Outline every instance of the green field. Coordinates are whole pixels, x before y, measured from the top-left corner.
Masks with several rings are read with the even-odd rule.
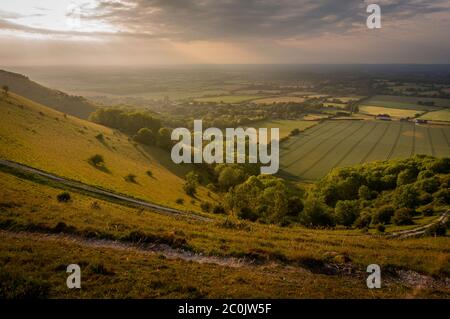
[[[301,103],[305,101],[306,99],[302,97],[288,96],[277,96],[279,97],[274,97],[259,99],[252,101],[255,103],[260,104],[264,104],[283,103]]]
[[[364,105],[368,105],[392,108],[404,109],[417,110],[428,111],[435,110],[441,107],[450,107],[450,100],[447,99],[431,98],[409,97],[403,96],[377,95],[368,100],[364,102]],[[433,106],[418,105],[419,101],[425,102],[426,101],[432,101],[436,104]]]
[[[245,102],[260,98],[262,96],[254,95],[225,95],[221,96],[209,97],[199,98],[195,99],[196,102],[211,103],[228,103],[233,104]]]
[[[435,127],[414,125],[413,123],[366,121],[343,121],[328,121],[314,127],[299,135],[291,138],[281,145],[280,161],[282,171],[286,172],[303,180],[315,180],[324,176],[335,167],[349,166],[370,161],[407,158],[415,154],[426,154],[441,157],[450,157],[450,126]]]
[[[450,122],[450,109],[442,109],[444,110],[432,111],[434,112],[429,112],[420,117],[422,119],[433,121],[443,121]]]
[[[375,116],[381,114],[388,114],[392,117],[400,118],[403,117],[408,117],[412,118],[416,116],[416,114],[422,114],[423,112],[424,111],[405,109],[397,108],[383,107],[368,105],[364,105],[359,107],[359,112],[363,114],[373,115]]]
[[[292,130],[297,129],[302,131],[315,125],[319,122],[317,121],[292,120],[268,120],[264,121],[252,123],[252,127],[259,128],[279,128],[280,138],[288,136]]]

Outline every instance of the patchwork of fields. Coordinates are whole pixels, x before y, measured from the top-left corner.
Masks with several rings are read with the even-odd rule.
[[[418,154],[426,154],[441,157],[450,157],[450,126],[440,126],[418,125],[407,122],[355,121],[328,121],[310,129],[299,135],[291,138],[281,145],[280,155],[281,167],[282,172],[298,177],[303,180],[310,181],[323,177],[331,170],[336,167],[344,167],[371,161],[406,158]]]

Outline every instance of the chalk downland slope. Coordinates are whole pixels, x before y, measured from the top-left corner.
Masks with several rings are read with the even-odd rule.
[[[31,80],[27,77],[23,75],[2,70],[0,70],[0,87],[8,86],[10,91],[47,106],[62,112],[85,119],[87,119],[90,113],[95,112],[95,106],[82,97],[76,96],[72,96],[60,91],[47,88]]]
[[[207,195],[207,189],[199,188],[196,198],[189,197],[183,192],[184,176],[192,167],[174,165],[170,158],[170,154],[158,148],[143,147],[134,142],[127,136],[115,130],[61,113],[12,93],[6,96],[2,93],[0,97],[0,157],[27,165],[57,175],[116,192],[170,207],[200,211],[200,200],[215,201]],[[88,161],[93,155],[101,155],[105,163],[97,167]]]

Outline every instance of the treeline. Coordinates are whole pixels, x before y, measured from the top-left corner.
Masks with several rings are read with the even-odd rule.
[[[155,145],[165,149],[170,149],[172,145],[171,136],[171,129],[162,126],[161,120],[146,112],[142,111],[132,111],[115,108],[100,108],[90,115],[90,120],[96,123],[104,125],[121,131],[133,137],[135,141],[145,145]]]

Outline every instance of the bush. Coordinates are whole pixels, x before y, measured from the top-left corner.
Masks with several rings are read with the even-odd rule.
[[[381,224],[378,224],[376,228],[378,232],[383,233],[385,232],[385,226]]]
[[[433,216],[434,214],[434,206],[431,204],[423,206],[420,209],[422,213],[423,216]]]
[[[447,229],[446,225],[445,225],[441,223],[437,223],[429,227],[425,232],[425,236],[431,236],[435,237],[442,236],[446,236]]]
[[[153,177],[153,175],[152,171],[148,170],[147,172],[146,170],[146,174],[150,177]]]
[[[225,209],[222,205],[218,204],[217,204],[215,205],[214,206],[212,212],[215,214],[226,214],[226,210]]]
[[[397,179],[397,186],[400,186],[410,184],[415,182],[416,180],[416,173],[411,169],[406,169],[399,173]]]
[[[369,187],[365,185],[363,185],[359,188],[358,192],[359,198],[365,200],[370,200],[372,197],[371,191]]]
[[[287,216],[297,217],[304,208],[304,206],[302,200],[297,196],[293,196],[288,199]]]
[[[375,224],[389,224],[393,215],[394,215],[395,210],[393,206],[389,205],[386,205],[381,207],[376,211],[372,217],[372,222]]]
[[[104,140],[104,135],[101,133],[98,134],[94,137],[98,140],[103,142]]]
[[[419,189],[425,192],[432,194],[438,190],[440,185],[439,179],[435,177],[433,177],[429,178],[423,179],[417,183]]]
[[[442,189],[433,194],[433,196],[436,200],[438,203],[445,204],[450,204],[450,190],[448,189]]]
[[[417,207],[420,203],[419,198],[420,195],[417,189],[414,185],[410,184],[402,186],[401,186],[396,189],[394,196],[394,201],[397,207],[400,208],[409,208],[413,209]]]
[[[239,218],[252,221],[256,221],[258,219],[258,215],[255,213],[250,209],[246,207],[242,207],[238,212],[237,215]]]
[[[359,216],[359,203],[356,199],[352,201],[338,201],[335,208],[335,215],[336,223],[342,225],[347,226],[351,226]]]
[[[93,165],[95,166],[99,166],[104,165],[104,159],[102,155],[97,154],[92,156],[91,156],[88,161]]]
[[[207,212],[209,212],[211,210],[211,206],[212,206],[210,202],[202,201],[204,202],[201,202],[200,206],[202,210],[202,211]]]
[[[137,183],[136,180],[136,175],[132,174],[128,174],[128,175],[124,177],[124,180],[131,183]]]
[[[57,198],[58,202],[69,202],[71,200],[71,196],[70,193],[66,192],[64,192],[59,194],[58,193]]]
[[[146,145],[154,145],[155,143],[155,136],[151,129],[147,128],[141,128],[133,138],[136,142]]]
[[[183,185],[183,189],[187,195],[192,196],[194,196],[196,193],[196,189],[199,183],[199,177],[196,173],[192,172],[190,172],[186,175],[185,180],[185,184]]]
[[[319,226],[335,226],[334,220],[329,208],[323,203],[317,199],[310,199],[305,201],[305,205],[303,210],[300,216],[300,221],[303,225],[312,227]]]
[[[180,198],[177,198],[175,202],[180,205],[184,204],[184,199]]]
[[[420,205],[425,205],[431,203],[433,201],[433,197],[428,193],[422,193],[421,195],[420,193],[419,199]]]
[[[372,215],[369,213],[371,212],[363,212],[356,220],[354,224],[354,226],[360,229],[364,229],[369,227],[372,221]]]
[[[404,225],[410,225],[414,224],[412,217],[414,213],[411,209],[405,208],[400,208],[395,212],[393,217],[392,219],[395,225],[401,226]]]

